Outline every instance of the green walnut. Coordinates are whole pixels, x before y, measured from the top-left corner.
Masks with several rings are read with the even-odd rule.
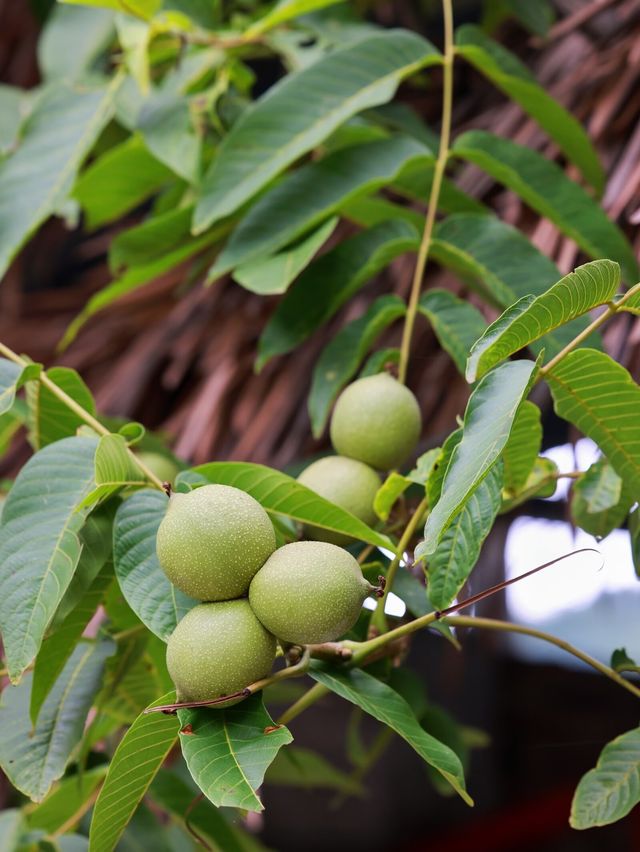
[[[136,453],[137,456],[142,462],[147,467],[163,482],[173,483],[179,471],[178,467],[172,459],[160,453],[148,451],[141,451]]]
[[[166,658],[168,671],[177,689],[178,701],[202,701],[224,697],[240,691],[250,684],[268,675],[275,659],[276,647],[275,637],[265,629],[256,617],[246,599],[199,604],[184,616],[168,640]],[[229,706],[242,699],[236,698],[215,706]]]
[[[200,487],[186,494],[175,493],[171,496],[166,514],[158,529],[156,547],[160,565],[170,581],[187,595],[202,601],[221,601],[240,597],[246,594],[252,578],[276,547],[275,533],[268,515],[258,502],[244,491],[230,486],[213,484]]]
[[[255,614],[266,628],[280,639],[293,644],[315,644],[337,639],[350,629],[357,620],[364,600],[374,589],[364,578],[359,564],[347,551],[330,543],[310,541],[302,541],[288,544],[276,550],[252,580],[249,592],[249,601]]]
[[[373,506],[374,498],[381,484],[379,476],[371,467],[357,460],[341,456],[328,456],[313,463],[300,474],[298,481],[318,494],[350,512],[369,526],[375,522],[376,516]],[[304,530],[306,537],[339,545],[347,544],[352,541],[351,537],[306,524]]]
[[[421,427],[421,417],[419,405],[413,393],[388,374],[382,373],[357,380],[346,388],[337,400],[332,417],[330,429],[331,440],[336,451],[341,455],[356,459],[380,470],[389,470],[399,467],[413,451],[420,435]]]

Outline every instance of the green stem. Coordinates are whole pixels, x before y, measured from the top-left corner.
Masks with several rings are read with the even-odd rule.
[[[103,436],[111,434],[109,430],[105,427],[70,396],[66,393],[47,376],[44,370],[39,375],[38,380],[44,386],[66,406],[96,432]],[[157,488],[164,491],[162,482],[128,447],[127,450],[139,469],[143,472],[148,480]],[[18,355],[5,345],[0,342],[0,354],[25,369],[31,363]]]
[[[399,368],[399,381],[405,384],[413,331],[425,269],[429,254],[442,183],[449,155],[453,90],[453,70],[454,52],[452,0],[442,0],[444,19],[443,88],[442,116],[440,142],[438,156],[435,164],[431,189],[423,234],[419,247],[402,337]]]
[[[383,595],[378,601],[375,615],[376,617],[376,627],[383,628],[385,607],[387,599],[392,587],[403,556],[413,537],[419,523],[428,507],[428,499],[425,497],[418,506],[410,519],[398,544],[394,558],[390,564],[386,576],[386,581]]]
[[[322,684],[316,683],[290,707],[277,719],[277,725],[286,725],[328,693],[330,690]]]
[[[539,371],[538,378],[542,378],[546,375],[570,352],[586,339],[619,311],[630,298],[640,291],[640,282],[631,288],[616,302],[609,303],[607,309],[569,343],[555,356],[545,365]]]
[[[467,627],[518,633],[536,638],[554,645],[580,660],[610,679],[631,693],[637,698],[640,698],[640,689],[613,669],[609,667],[554,635],[532,628],[506,621],[470,616],[449,616],[442,620],[450,626]]]

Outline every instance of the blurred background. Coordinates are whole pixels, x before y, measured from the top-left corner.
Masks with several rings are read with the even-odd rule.
[[[256,824],[266,845],[280,852],[347,850],[377,852],[436,849],[505,852],[640,849],[640,812],[611,827],[577,834],[567,826],[572,790],[608,740],[639,723],[633,698],[548,645],[494,635],[461,633],[462,654],[437,633],[418,636],[410,652],[410,665],[427,682],[429,695],[465,726],[469,744],[474,744],[468,783],[477,803],[474,810],[436,793],[421,761],[399,740],[380,741],[380,758],[368,773],[368,795],[337,802],[336,794],[272,786],[265,789],[266,814]],[[259,374],[254,373],[256,342],[278,299],[257,297],[228,280],[206,290],[178,267],[92,319],[67,351],[58,355],[55,345],[91,295],[108,282],[107,249],[116,232],[143,217],[143,208],[115,226],[90,232],[66,230],[60,219],[46,224],[14,263],[0,288],[0,340],[37,361],[77,368],[92,390],[101,413],[137,420],[165,435],[177,455],[194,464],[215,459],[243,459],[291,470],[329,445],[311,440],[306,401],[312,365],[331,335],[384,291],[407,296],[414,258],[399,257],[325,328],[289,357],[276,358]],[[557,19],[543,39],[511,20],[501,25],[496,37],[522,58],[543,86],[586,125],[608,173],[603,205],[640,250],[640,5],[639,0],[553,0]],[[640,654],[640,589],[632,564],[627,533],[619,531],[598,544],[603,558],[572,559],[483,603],[475,613],[512,619],[550,631],[607,663],[614,648],[625,647],[631,658]],[[472,593],[577,547],[594,546],[594,539],[572,528],[561,490],[552,499],[531,501],[497,523],[474,572]],[[425,426],[420,450],[439,445],[465,407],[467,387],[423,320],[417,327],[409,383],[421,402]],[[555,157],[556,151],[532,121],[462,62],[456,66],[454,132],[482,127]],[[38,84],[37,38],[51,5],[50,0],[0,0],[0,82],[27,88]],[[456,180],[465,191],[491,205],[505,221],[523,230],[565,273],[583,261],[575,245],[474,167],[463,167]],[[345,741],[353,734],[347,706],[329,697],[295,722],[296,744],[315,748],[339,766],[345,765]],[[585,469],[595,460],[594,446],[555,419],[545,389],[535,390],[545,418],[545,453],[566,470]],[[397,0],[368,4],[371,17],[386,26],[406,26],[440,44],[439,2]],[[612,323],[604,333],[607,350],[640,380],[640,322],[628,314]],[[427,122],[436,127],[440,108],[438,86],[399,93]],[[0,476],[12,476],[29,455],[28,443],[18,434],[4,460]],[[491,4],[462,0],[455,4],[456,22],[477,21]],[[256,62],[257,85],[265,89],[280,74],[276,62]],[[462,293],[462,285],[437,267],[429,267],[429,283]],[[377,724],[364,719],[358,729],[366,744],[378,741]],[[381,345],[397,345],[396,330]]]

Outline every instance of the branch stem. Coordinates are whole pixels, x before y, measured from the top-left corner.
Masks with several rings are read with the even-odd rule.
[[[286,725],[295,718],[331,691],[321,683],[317,683],[312,687],[284,712],[277,720],[277,725]]]
[[[620,686],[633,694],[636,698],[640,698],[640,689],[636,685],[622,677],[618,672],[576,648],[567,642],[551,634],[532,628],[506,621],[472,616],[448,616],[443,622],[453,627],[465,627],[517,633],[533,637],[554,645],[568,653],[615,682]]]
[[[428,499],[425,497],[418,506],[410,519],[398,544],[395,555],[387,570],[386,579],[383,595],[379,598],[376,610],[376,626],[381,627],[384,620],[385,605],[394,582],[396,575],[405,552],[411,541],[415,533],[417,527],[424,514],[428,508]]]
[[[96,432],[103,436],[111,434],[109,430],[49,378],[43,369],[39,375],[38,381],[89,426]],[[147,479],[158,489],[164,491],[162,482],[135,454],[131,449],[127,448],[128,452],[138,468],[142,471]],[[30,362],[18,355],[5,345],[0,342],[0,354],[23,368],[29,367]]]
[[[444,19],[443,90],[441,132],[438,156],[435,164],[424,229],[418,252],[403,332],[400,355],[399,372],[399,381],[405,384],[409,359],[412,336],[425,269],[429,254],[442,183],[449,154],[451,127],[453,88],[453,72],[454,50],[452,0],[442,0]]]

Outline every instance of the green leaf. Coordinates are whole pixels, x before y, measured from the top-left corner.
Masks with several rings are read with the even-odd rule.
[[[396,472],[392,471],[387,477],[376,493],[373,507],[376,514],[381,520],[386,522],[390,516],[391,510],[402,494],[414,483],[411,479]]]
[[[74,187],[73,196],[81,205],[85,214],[87,228],[94,229],[113,221],[136,207],[159,190],[172,176],[172,172],[151,154],[140,136],[134,135],[121,144],[110,149],[95,161],[80,177]]]
[[[631,489],[627,486],[603,456],[573,483],[571,505],[572,518],[577,525],[590,534],[599,537],[604,537],[622,525],[631,507],[635,501]]]
[[[379,271],[389,264],[394,258],[408,251],[417,250],[419,241],[416,230],[406,222],[391,220],[343,241],[335,248],[314,261],[293,285],[278,306],[260,338],[257,365],[261,369],[272,357],[291,351],[334,315],[343,304],[347,301]]]
[[[542,436],[541,413],[539,407],[526,399],[521,404],[517,412],[509,438],[503,452],[504,470],[504,488],[511,493],[517,493],[524,488],[527,481],[533,470],[536,459],[541,449]]]
[[[131,636],[120,641],[117,654],[109,660],[105,674],[103,687],[96,701],[100,714],[116,721],[120,725],[129,726],[137,717],[164,689],[172,687],[171,679],[164,683],[152,664],[146,650],[149,643],[149,635],[144,633]],[[159,641],[163,658],[162,665],[166,668],[164,658],[166,651],[164,644]]]
[[[636,728],[618,737],[606,745],[600,755],[595,768],[586,773],[577,786],[571,808],[570,823],[574,829],[585,829],[609,824],[623,818],[640,802],[640,728]]]
[[[459,371],[464,375],[466,363],[472,345],[483,333],[486,328],[486,322],[480,312],[471,304],[442,289],[433,289],[422,295],[417,308],[430,322],[441,346],[451,357]]]
[[[105,662],[116,646],[110,641],[84,641],[77,646],[47,697],[40,711],[37,724],[32,731],[29,713],[31,673],[27,674],[19,686],[5,688],[0,709],[0,764],[13,786],[35,801],[42,801],[53,782],[62,776],[73,749],[81,739],[86,717],[101,680]]]
[[[29,813],[28,817],[29,829],[41,829],[50,835],[73,819],[79,821],[81,817],[91,806],[93,796],[106,775],[107,769],[106,764],[86,770],[79,774],[66,778],[47,796],[45,800]],[[72,828],[75,823],[71,823],[67,828]]]
[[[175,717],[159,713],[139,714],[119,744],[114,755],[104,784],[94,807],[90,830],[90,852],[111,852],[114,848],[154,778],[177,739],[179,726]],[[174,700],[174,693],[168,693],[150,706],[165,704]]]
[[[632,659],[628,655],[625,648],[620,648],[613,651],[610,664],[613,669],[618,672],[631,672],[640,673],[640,666]]]
[[[435,551],[426,561],[426,566],[428,582],[427,589],[429,599],[433,607],[438,610],[443,610],[451,604],[468,578],[478,559],[484,541],[491,530],[501,504],[502,483],[503,473],[501,464],[494,464],[462,509],[454,518],[442,537]]]
[[[313,433],[316,438],[322,434],[333,402],[342,389],[354,375],[368,352],[382,332],[390,325],[405,314],[406,306],[403,300],[393,295],[378,297],[361,317],[342,328],[321,353],[314,368],[308,406]]]
[[[20,809],[14,808],[4,810],[0,815],[0,848],[1,852],[14,852],[18,849],[20,840],[24,832],[24,814]]]
[[[431,511],[425,527],[425,541],[416,551],[416,555],[429,555],[434,553],[443,535],[455,516],[465,505],[499,457],[509,437],[516,414],[521,403],[526,396],[537,371],[537,365],[528,359],[503,364],[484,377],[471,394],[465,413],[462,439],[454,449],[444,477],[440,498]]]
[[[398,365],[400,361],[400,350],[396,348],[392,347],[374,351],[366,361],[359,373],[359,377],[363,378],[370,375],[375,375],[386,370],[388,365]]]
[[[49,388],[39,382],[32,382],[27,387],[27,401],[28,407],[27,422],[30,443],[36,450],[64,438],[74,436],[79,428],[85,421],[56,396]],[[66,367],[52,367],[46,374],[49,379],[76,402],[89,414],[95,417],[96,413],[95,403],[90,390],[76,371]]]
[[[13,407],[16,397],[17,391],[28,381],[32,379],[37,379],[40,371],[40,366],[36,364],[30,364],[25,367],[3,358],[0,358],[0,414],[6,413]]]
[[[447,469],[454,449],[460,442],[462,438],[462,429],[457,427],[446,439],[441,448],[437,449],[437,454],[433,463],[430,471],[426,480],[426,491],[429,505],[432,509],[440,498],[442,491],[442,487]]]
[[[597,154],[586,132],[579,122],[539,85],[526,67],[516,56],[484,34],[480,28],[472,25],[464,25],[456,30],[456,53],[464,58],[488,78],[511,99],[515,101],[541,126],[566,154],[569,161],[575,163],[589,182],[601,193],[604,187],[605,175]]]
[[[226,819],[220,809],[214,807],[206,799],[202,799],[194,804],[195,793],[193,788],[174,772],[163,768],[156,776],[148,792],[152,800],[184,826],[187,818],[190,826],[214,844],[214,849],[226,852],[257,852],[246,834],[239,828]]]
[[[192,184],[198,184],[201,170],[202,137],[195,131],[189,99],[172,85],[163,85],[162,87],[154,88],[143,102],[137,118],[137,128],[142,134],[149,151],[177,175]]]
[[[298,522],[341,533],[379,547],[388,548],[392,546],[388,537],[372,529],[347,511],[329,502],[284,473],[259,464],[240,462],[214,462],[194,467],[193,472],[205,478],[208,482],[229,485],[245,491],[257,500],[269,514],[282,515]]]
[[[612,300],[620,284],[620,268],[618,264],[607,260],[600,260],[582,265],[561,279],[545,293],[539,296],[525,296],[509,308],[489,327],[472,348],[467,365],[466,374],[467,381],[472,382],[481,377],[497,364],[554,329]]]
[[[112,530],[116,504],[108,503],[92,511],[80,532],[80,541],[82,548],[80,559],[73,577],[57,609],[50,629],[57,629],[83,598],[104,566],[109,562],[109,570],[113,576],[111,561],[112,552]]]
[[[99,56],[106,51],[115,34],[113,13],[107,10],[95,8],[81,8],[73,9],[56,4],[51,10],[38,43],[38,62],[42,76],[48,81],[62,79],[72,82],[82,80],[92,68]]]
[[[542,38],[546,36],[555,18],[555,13],[552,4],[546,0],[538,0],[534,4],[528,0],[499,0],[504,10],[504,14],[513,16],[532,33]]]
[[[557,465],[551,460],[542,456],[538,456],[526,481],[520,490],[515,494],[508,491],[503,492],[503,501],[500,514],[506,513],[533,498],[547,498],[553,496],[557,488],[558,470]]]
[[[10,678],[15,683],[37,654],[45,632],[71,580],[81,554],[80,531],[88,512],[75,510],[93,485],[95,451],[97,443],[94,439],[73,437],[59,441],[45,448],[31,458],[21,470],[4,504],[0,534],[0,621]]]
[[[408,137],[394,137],[378,141],[337,150],[319,161],[311,163],[290,174],[257,201],[240,223],[209,273],[209,280],[216,278],[241,264],[256,261],[277,251],[334,214],[349,201],[389,184],[402,168],[416,160],[434,159],[432,153],[418,142]]]
[[[47,87],[37,102],[22,131],[20,145],[15,153],[0,163],[0,278],[4,274],[15,255],[40,225],[61,207],[67,196],[79,167],[113,112],[113,96],[120,81],[117,76],[107,89],[76,91],[64,86]]]
[[[623,233],[598,204],[580,185],[571,180],[559,166],[533,150],[484,131],[469,131],[458,137],[452,148],[453,155],[473,163],[519,195],[531,207],[554,223],[566,235],[572,239],[592,258],[608,257],[620,263],[625,281],[636,282],[639,273],[633,250]]]
[[[183,755],[192,776],[206,797],[217,806],[237,807],[252,811],[262,811],[263,806],[256,792],[263,780],[265,772],[281,747],[291,742],[293,738],[285,726],[276,726],[265,708],[260,694],[256,694],[225,710],[185,709],[177,711],[181,724],[180,739]]]
[[[334,5],[342,0],[279,0],[269,12],[251,25],[245,33],[245,38],[254,38],[279,25],[300,16]]]
[[[194,207],[188,206],[181,208],[173,208],[160,214],[151,216],[138,225],[121,232],[112,240],[109,251],[109,264],[112,271],[116,271],[124,267],[145,265],[158,260],[190,240],[190,225]]]
[[[431,43],[411,32],[400,30],[386,30],[338,48],[300,72],[286,76],[245,112],[225,138],[205,178],[194,221],[195,232],[201,232],[216,220],[232,213],[293,162],[320,143],[349,118],[362,110],[391,100],[400,81],[425,66],[440,63],[441,56]]]
[[[80,639],[84,630],[96,611],[112,578],[110,571],[104,571],[96,579],[84,597],[55,632],[46,639],[36,659],[33,676],[30,703],[30,718],[35,725],[42,706]]]
[[[145,19],[151,18],[160,7],[162,0],[59,0],[59,2],[65,3],[71,5],[79,5],[105,8],[127,13]]]
[[[162,570],[156,556],[156,534],[167,508],[167,498],[161,491],[146,489],[136,493],[121,504],[116,514],[114,526],[114,567],[123,595],[140,620],[159,638],[166,642],[180,620],[196,603],[171,584]]]
[[[362,787],[358,780],[335,767],[319,754],[308,749],[293,746],[279,752],[274,761],[268,769],[265,778],[265,783],[269,785],[284,786],[290,786],[300,789],[325,789],[338,791],[347,795],[362,795]]]
[[[272,256],[255,260],[242,264],[235,269],[233,275],[234,279],[248,290],[261,295],[266,295],[284,293],[292,282],[309,263],[317,252],[332,234],[338,222],[338,217],[332,217],[297,244]]]
[[[545,377],[551,389],[556,413],[577,427],[582,433],[596,442],[617,474],[626,482],[636,496],[640,493],[640,389],[626,369],[605,354],[588,348],[571,352],[556,365]]]
[[[467,804],[472,805],[473,801],[466,791],[462,768],[458,757],[450,748],[427,733],[420,725],[407,702],[395,691],[363,670],[355,669],[344,671],[315,664],[310,671],[311,677],[346,700],[360,707],[366,712],[396,732],[430,765],[440,772]]]
[[[123,296],[152,281],[195,255],[216,241],[217,235],[209,232],[197,239],[189,239],[168,253],[148,263],[130,268],[128,271],[92,296],[77,317],[71,322],[57,347],[64,350],[75,338],[88,319],[113,303]]]
[[[125,486],[131,487],[148,485],[148,480],[131,456],[127,448],[127,442],[124,436],[120,434],[108,434],[101,437],[96,451],[95,462],[95,478],[96,488],[91,491],[83,502],[82,506],[90,506],[109,497]]]
[[[492,216],[480,216],[473,214],[455,214],[436,225],[431,255],[443,265],[450,268],[492,304],[506,309],[522,296],[544,294],[560,277],[560,272],[553,262],[532,245],[520,232]],[[554,356],[588,325],[588,319],[579,318],[547,335],[540,343],[531,347],[536,352],[545,349],[547,355]]]
[[[0,160],[14,149],[18,141],[20,128],[27,111],[28,97],[24,90],[16,87],[0,84],[0,109],[3,119],[0,129]]]
[[[640,507],[636,507],[629,515],[628,520],[632,558],[637,577],[640,577]]]

